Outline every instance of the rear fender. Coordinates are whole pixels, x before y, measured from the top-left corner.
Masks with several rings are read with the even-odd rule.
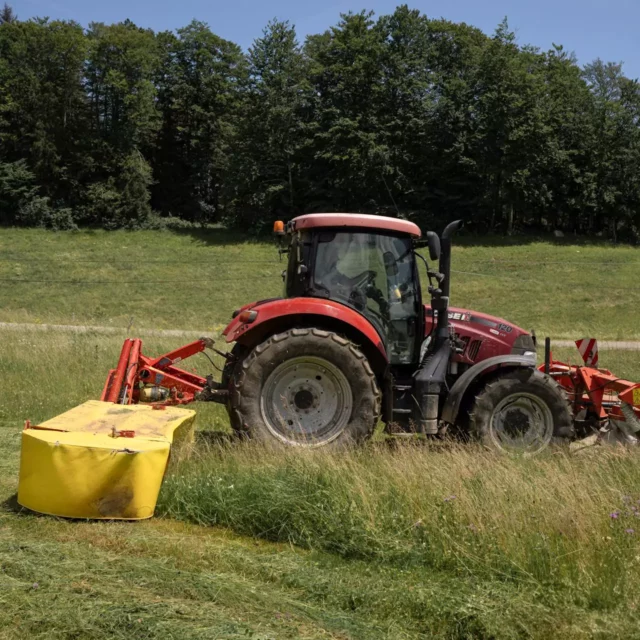
[[[257,316],[252,323],[243,323],[237,315],[222,333],[228,343],[236,342],[250,348],[263,341],[269,336],[292,328],[315,327],[340,333],[358,345],[369,360],[372,367],[377,374],[381,375],[388,364],[388,359],[382,339],[372,324],[363,316],[351,308],[334,301],[314,298],[293,298],[275,300],[244,308],[257,311]]]
[[[534,369],[536,365],[535,357],[512,355],[503,355],[486,359],[471,367],[460,376],[451,388],[445,402],[442,412],[441,419],[450,424],[455,424],[459,414],[469,394],[478,387],[479,383],[490,374],[500,369],[509,368],[518,368],[522,367]]]

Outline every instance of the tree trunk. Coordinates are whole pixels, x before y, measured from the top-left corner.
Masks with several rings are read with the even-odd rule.
[[[290,158],[287,163],[288,169],[289,196],[290,213],[293,213],[294,207],[294,198],[293,187],[292,170]]]

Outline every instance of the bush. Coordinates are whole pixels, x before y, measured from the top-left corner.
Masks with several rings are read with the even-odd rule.
[[[119,208],[120,202],[120,195],[115,188],[112,182],[100,182],[89,185],[85,193],[85,203],[82,208],[82,218],[85,223],[103,225],[113,216],[113,212]]]
[[[151,214],[150,199],[150,187],[152,183],[152,172],[150,166],[139,152],[134,152],[125,159],[118,181],[121,195],[120,202],[113,224],[117,226],[131,228],[139,228],[144,225]]]
[[[49,198],[37,196],[25,202],[21,205],[16,218],[17,223],[27,226],[48,228],[56,230],[68,230],[77,229],[74,217],[73,210],[69,208],[51,208]]]
[[[93,183],[87,189],[85,195],[85,203],[82,210],[82,216],[84,221],[90,224],[98,224],[106,229],[127,228],[132,229],[149,227],[149,220],[152,213],[150,205],[150,197],[149,188],[152,180],[150,167],[139,153],[134,153],[123,160],[122,165],[118,170],[118,177],[111,177],[104,181]]]
[[[154,212],[152,212],[140,227],[144,229],[165,231],[163,230],[180,230],[187,229],[202,228],[203,225],[186,220],[182,218],[170,215],[166,216],[161,216]]]
[[[37,189],[34,184],[35,177],[24,160],[11,163],[0,163],[0,224],[15,224],[18,220],[20,210],[37,195]]]
[[[70,208],[60,208],[52,207],[49,198],[38,195],[38,188],[34,185],[35,177],[24,160],[12,163],[0,163],[0,223],[57,229],[72,229],[76,228],[73,212]]]

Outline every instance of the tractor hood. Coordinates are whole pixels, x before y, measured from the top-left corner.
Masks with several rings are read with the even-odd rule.
[[[464,351],[457,356],[458,361],[471,364],[494,356],[511,354],[524,355],[537,352],[534,338],[530,333],[508,321],[504,319],[479,312],[462,308],[450,307],[448,311],[450,324],[459,340],[464,343]],[[434,325],[433,313],[430,307],[425,306],[425,336],[430,335]]]

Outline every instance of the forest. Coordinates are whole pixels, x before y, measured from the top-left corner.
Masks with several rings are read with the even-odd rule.
[[[429,17],[404,5],[387,16],[367,12],[343,14],[328,31],[299,40],[293,24],[272,20],[247,51],[215,34],[204,22],[195,21],[173,32],[155,32],[129,22],[81,24],[45,18],[22,21],[7,4],[0,12],[0,226],[140,228],[221,223],[261,234],[277,219],[315,211],[365,212],[406,217],[427,227],[459,215],[478,233],[539,233],[555,231],[602,236],[621,242],[640,241],[640,83],[626,77],[621,64],[597,60],[583,66],[559,43],[544,50],[518,42],[506,19],[489,36],[470,25]]]

